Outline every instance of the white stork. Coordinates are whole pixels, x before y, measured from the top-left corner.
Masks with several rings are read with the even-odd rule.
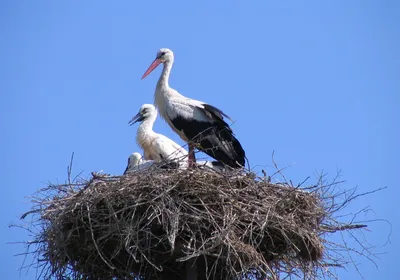
[[[136,152],[134,153],[132,153],[128,159],[128,163],[126,168],[124,172],[124,174],[131,173],[129,172],[139,171],[147,169],[155,164],[155,161],[153,160],[145,160],[143,159],[141,154]]]
[[[142,165],[143,162],[141,154],[140,154],[136,152],[130,155],[128,159],[128,163],[126,168],[124,172],[124,174],[126,174],[133,171],[139,170],[139,166]]]
[[[226,170],[226,165],[218,161],[197,161],[196,164],[197,167],[207,169],[213,169],[213,170],[222,172],[222,171]]]
[[[185,141],[189,143],[189,165],[195,162],[194,149],[195,147],[221,162],[231,167],[237,168],[245,165],[245,152],[240,143],[235,137],[230,127],[224,120],[225,117],[231,120],[226,114],[219,109],[206,103],[188,98],[180,94],[174,89],[169,87],[169,78],[174,59],[173,51],[165,48],[159,50],[155,59],[141,78],[143,79],[148,75],[162,62],[164,66],[162,72],[157,84],[155,94],[155,104],[161,115],[175,132]]]
[[[157,116],[157,112],[155,107],[150,104],[145,104],[141,106],[138,114],[132,118],[129,124],[132,125],[137,122],[141,122],[141,123],[137,131],[137,138],[136,136],[137,144],[144,150],[144,160],[153,160],[157,162],[165,160],[168,161],[178,162],[187,160],[187,151],[175,142],[163,135],[157,133],[153,131],[153,125],[155,120]]]
[[[136,152],[130,155],[128,159],[128,163],[126,168],[124,172],[124,174],[130,173],[132,172],[145,170],[157,164],[154,160],[145,160],[143,159],[141,154]],[[217,161],[199,161],[196,163],[199,168],[210,169],[221,172],[225,170],[225,166],[221,163]],[[161,169],[176,168],[176,166],[166,163],[168,164],[159,166]],[[187,164],[184,163],[179,166],[179,168],[184,169],[188,168]]]

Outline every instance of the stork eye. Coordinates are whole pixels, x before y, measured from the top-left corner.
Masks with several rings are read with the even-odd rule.
[[[163,52],[159,53],[159,58],[163,57],[166,53],[167,52]]]

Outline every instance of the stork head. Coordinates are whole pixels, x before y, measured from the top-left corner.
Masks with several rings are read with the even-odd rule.
[[[140,154],[136,152],[131,154],[128,160],[128,165],[131,166],[135,166],[139,164],[142,159],[142,158],[141,154]]]
[[[157,55],[155,59],[152,63],[148,68],[144,74],[141,79],[143,79],[147,76],[161,63],[163,63],[173,61],[174,57],[174,55],[172,51],[170,49],[166,48],[161,48],[157,53]]]
[[[129,172],[133,169],[140,164],[142,160],[142,155],[136,152],[130,155],[128,159],[128,163],[126,168],[124,172],[124,174],[130,173]]]
[[[137,122],[141,122],[147,119],[154,118],[154,120],[157,114],[156,108],[151,104],[145,104],[143,105],[142,105],[137,115],[134,116],[129,122],[130,125],[132,125],[136,123]]]

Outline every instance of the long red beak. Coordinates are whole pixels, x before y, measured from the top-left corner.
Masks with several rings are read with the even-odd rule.
[[[143,75],[141,79],[143,79],[151,73],[161,62],[161,60],[157,58],[156,58],[149,67]]]

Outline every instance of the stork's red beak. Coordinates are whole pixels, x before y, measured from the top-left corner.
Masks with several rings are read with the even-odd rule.
[[[143,75],[141,79],[143,79],[151,73],[161,62],[161,60],[157,58],[156,58],[149,67]]]

